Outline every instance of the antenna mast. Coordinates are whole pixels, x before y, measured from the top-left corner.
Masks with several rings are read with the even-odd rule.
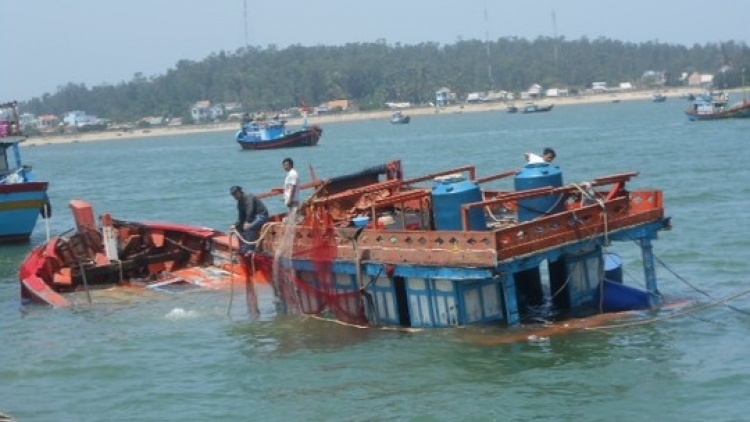
[[[554,8],[552,11],[553,34],[553,50],[555,65],[557,68],[558,64],[558,56],[557,41],[557,37],[556,16]]]
[[[244,24],[245,49],[247,50],[248,48],[248,33],[247,4],[247,0],[243,0]]]
[[[489,37],[488,30],[488,16],[486,4],[485,3],[484,10],[485,32],[485,40],[486,50],[488,69],[488,74],[490,90],[494,88],[491,61],[490,54]]]

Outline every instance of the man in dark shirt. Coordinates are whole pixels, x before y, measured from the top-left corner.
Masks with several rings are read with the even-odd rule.
[[[240,253],[243,254],[255,250],[255,244],[248,244],[245,242],[254,242],[258,240],[260,228],[269,220],[268,210],[261,200],[252,194],[243,192],[241,186],[232,186],[229,193],[237,200],[238,220],[232,227],[239,232],[244,240],[240,245]]]

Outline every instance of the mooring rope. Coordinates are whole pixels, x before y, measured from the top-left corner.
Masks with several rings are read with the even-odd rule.
[[[743,291],[735,294],[724,299],[719,300],[703,305],[683,311],[659,317],[651,318],[650,319],[626,323],[595,327],[588,327],[583,329],[590,330],[604,330],[651,324],[652,323],[678,317],[692,315],[690,314],[721,305],[725,305],[730,301],[736,299],[745,295],[750,294],[750,289]]]
[[[710,299],[715,301],[716,299],[707,292],[694,285],[671,269],[665,262],[658,257],[659,256],[654,255],[654,258],[668,271],[679,280],[686,284],[687,286]],[[735,311],[746,315],[750,315],[750,312],[740,309],[728,304],[726,304],[727,307]]]
[[[232,304],[233,306],[234,288],[234,272],[232,267],[230,265],[230,297],[228,306],[227,311],[227,316],[229,316],[231,312]],[[230,256],[230,264],[233,266],[237,258],[238,251],[232,247],[232,237],[239,236],[235,229],[230,231],[230,248],[232,252]]]
[[[271,222],[266,222],[262,227],[258,239],[254,241],[250,241],[246,239],[241,235],[243,234],[234,227],[230,229],[230,236],[235,235],[241,243],[248,245],[256,245],[260,243],[265,237],[271,226],[280,225],[283,223]]]

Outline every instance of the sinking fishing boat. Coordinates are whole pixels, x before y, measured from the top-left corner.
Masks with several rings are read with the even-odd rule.
[[[307,125],[306,117],[300,130],[292,131],[287,129],[285,120],[272,119],[254,120],[243,122],[240,130],[236,133],[235,138],[243,150],[259,150],[309,146],[313,146],[317,145],[322,134],[322,128],[317,125]]]
[[[48,181],[36,181],[31,166],[23,162],[20,145],[26,138],[18,124],[19,120],[18,111],[16,102],[0,104],[0,243],[17,243],[28,242],[40,215],[45,218],[51,217],[51,208],[49,199],[47,195]]]
[[[587,182],[564,184],[561,168],[549,163],[527,164],[525,168],[479,177],[474,166],[460,167],[405,180],[399,160],[348,175],[322,180],[316,177],[302,189],[313,189],[297,216],[278,217],[264,226],[255,253],[242,258],[255,274],[272,283],[281,311],[328,316],[355,325],[406,328],[451,327],[484,324],[518,325],[541,312],[549,319],[659,307],[661,300],[654,267],[652,242],[660,231],[670,227],[670,219],[665,217],[662,191],[650,189],[629,191],[625,186],[638,172],[629,172],[595,178]],[[645,288],[626,285],[622,277],[622,259],[613,248],[614,243],[640,246]],[[507,190],[489,188],[490,183],[511,183]],[[278,195],[277,188],[259,196]]]
[[[228,235],[209,228],[169,223],[145,223],[116,220],[109,214],[103,214],[98,225],[91,204],[80,200],[71,200],[70,207],[76,220],[76,229],[73,234],[54,237],[33,249],[23,261],[19,273],[23,303],[40,303],[61,307],[90,302],[98,291],[116,289],[147,289],[153,291],[175,291],[198,288],[213,289],[228,287],[234,282],[244,282],[246,277],[241,265],[233,263],[237,242]]]

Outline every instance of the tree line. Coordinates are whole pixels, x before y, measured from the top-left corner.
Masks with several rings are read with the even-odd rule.
[[[352,43],[340,46],[291,46],[280,50],[277,46],[241,48],[232,53],[224,51],[214,53],[200,61],[181,60],[161,75],[147,76],[136,72],[131,81],[90,87],[74,83],[60,86],[54,94],[47,93],[20,104],[24,112],[60,115],[72,110],[79,110],[115,121],[133,121],[146,116],[189,117],[189,109],[196,101],[209,100],[213,103],[240,103],[247,112],[283,109],[298,106],[314,106],[333,99],[355,100],[362,110],[381,109],[387,101],[423,104],[434,100],[436,90],[447,87],[460,95],[478,91],[501,90],[519,92],[534,84],[550,87],[568,88],[572,93],[590,87],[593,81],[603,81],[615,85],[627,81],[641,85],[644,72],[651,70],[666,74],[665,86],[683,86],[682,74],[695,72],[715,74],[714,85],[723,90],[743,85],[745,67],[750,71],[750,51],[746,44],[733,41],[686,46],[655,42],[631,43],[604,38],[569,40],[563,38],[542,37],[532,40],[506,36],[495,41],[462,40],[446,45],[430,42],[413,45],[389,44],[382,40],[371,43]]]

